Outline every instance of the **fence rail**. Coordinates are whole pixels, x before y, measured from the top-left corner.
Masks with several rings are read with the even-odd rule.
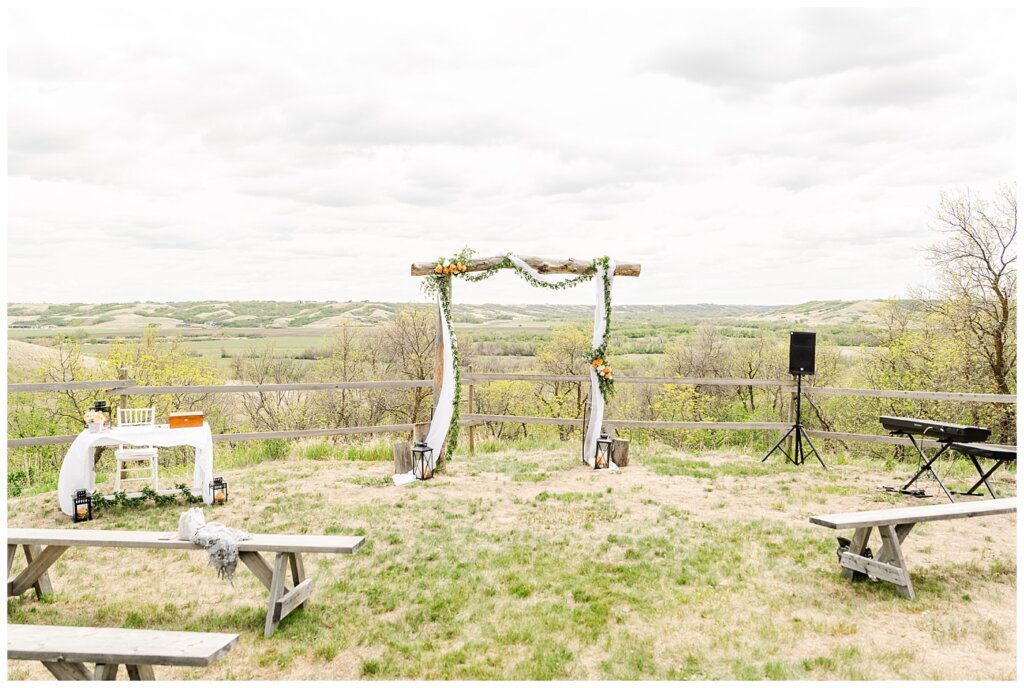
[[[112,380],[8,384],[7,393],[37,393],[88,390],[108,391],[120,397],[171,394],[276,393],[298,391],[324,391],[358,389],[405,389],[434,387],[434,380],[351,381],[343,382],[174,386],[139,386],[134,379]],[[1016,395],[898,390],[881,390],[846,388],[804,387],[804,393],[810,396],[852,396],[979,403],[1016,404]],[[214,440],[226,442],[271,439],[293,439],[412,431],[413,423],[375,426],[214,434]],[[609,427],[640,429],[780,430],[790,427],[786,422],[717,422],[649,421],[609,419],[603,422]],[[735,378],[619,377],[616,384],[663,384],[705,386],[775,387],[795,393],[793,381]],[[471,428],[485,423],[500,422],[545,425],[582,426],[583,419],[496,415],[467,413],[462,415],[460,425]],[[551,375],[520,373],[467,373],[462,378],[469,385],[501,380],[543,382],[588,382],[590,377],[581,375]],[[811,436],[842,441],[904,445],[909,445],[909,440],[897,437],[809,430]],[[75,435],[7,439],[8,448],[70,444]],[[925,440],[927,446],[937,446],[936,442]]]
[[[297,391],[325,391],[351,389],[427,388],[435,385],[433,380],[351,381],[343,382],[215,385],[137,386],[135,380],[106,380],[100,381],[7,384],[7,393],[35,393],[86,390],[110,391],[119,396],[192,393],[201,394],[280,392]],[[1014,404],[1018,401],[1016,395],[977,393],[818,387],[804,386],[804,393],[811,396],[855,396],[917,400],[953,401],[983,403]],[[632,377],[616,377],[616,384],[666,384],[700,386],[775,387],[788,391],[795,391],[797,386],[790,381],[736,378]],[[553,375],[514,373],[471,373],[463,376],[464,383],[474,384],[496,381],[571,382],[588,382],[590,377],[579,375]]]

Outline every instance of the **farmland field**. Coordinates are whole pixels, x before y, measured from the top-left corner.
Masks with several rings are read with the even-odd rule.
[[[199,304],[165,304],[115,308],[119,304],[49,306],[13,304],[8,308],[18,326],[8,328],[8,338],[46,346],[59,336],[73,336],[81,340],[83,353],[102,358],[115,338],[138,339],[145,325],[157,318],[160,337],[180,337],[192,351],[215,364],[224,376],[230,372],[232,358],[271,349],[277,357],[308,361],[316,358],[342,324],[367,333],[387,323],[403,304],[320,304],[273,304],[279,326],[254,328],[238,321],[195,323],[195,314],[257,312],[250,303],[238,308],[230,303]],[[689,336],[702,324],[712,323],[728,338],[748,338],[765,331],[782,335],[795,324],[816,327],[823,341],[837,344],[846,357],[861,355],[875,340],[875,319],[867,317],[878,302],[813,302],[794,307],[740,306],[625,306],[614,309],[613,344],[622,362],[637,372],[650,368],[672,338]],[[480,352],[475,362],[478,370],[525,370],[531,368],[533,351],[548,339],[553,327],[570,324],[588,328],[593,308],[585,306],[456,305],[454,325],[471,348],[489,343],[501,353]],[[129,309],[139,326],[127,327],[103,320],[103,315]],[[319,313],[335,309],[342,314],[303,324],[309,312]],[[429,304],[417,304],[417,308],[430,309]]]

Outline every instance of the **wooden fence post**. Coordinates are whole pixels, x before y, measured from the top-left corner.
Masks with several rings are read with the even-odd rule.
[[[408,473],[413,470],[411,448],[410,442],[399,442],[393,444],[394,465],[395,464],[394,472],[399,475]]]
[[[393,444],[393,454],[396,474],[402,474],[407,473],[413,470],[413,465],[411,449],[413,443],[425,441],[430,427],[430,422],[413,423],[412,434],[412,442],[397,442]]]
[[[430,423],[428,422],[413,423],[413,442],[420,442],[426,440],[430,427]]]
[[[611,455],[612,460],[619,468],[628,466],[629,462],[629,440],[626,439],[614,438],[612,442]]]
[[[581,463],[588,463],[586,459],[586,437],[588,426],[590,411],[590,403],[589,400],[584,404],[583,411],[583,421],[581,437]]]
[[[128,407],[127,395],[118,394],[118,398],[111,408],[111,414],[110,423],[112,427],[116,424],[118,409]],[[108,447],[104,446],[95,447],[93,454],[93,465],[94,469]],[[125,366],[118,367],[118,380],[123,381],[128,381],[129,368]]]
[[[468,425],[469,451],[470,455],[475,455],[475,438],[474,425]],[[468,387],[468,400],[469,414],[475,413],[474,400],[474,386],[471,381]],[[470,365],[466,368],[470,376],[473,374],[473,366]]]
[[[128,380],[129,369],[125,366],[118,367],[118,379],[122,381]],[[128,407],[127,395],[120,395],[118,400],[115,404],[116,408]]]

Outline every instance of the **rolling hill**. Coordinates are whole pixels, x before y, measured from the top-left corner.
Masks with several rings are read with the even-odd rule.
[[[13,303],[8,305],[9,336],[17,338],[19,330],[60,329],[79,328],[91,330],[136,330],[152,324],[162,328],[225,329],[331,328],[346,322],[360,327],[384,324],[407,304],[363,301],[341,302],[203,301],[196,302],[80,304],[54,304]],[[794,305],[731,305],[705,304],[616,306],[614,315],[620,324],[716,321],[805,324],[809,325],[880,324],[880,301],[815,301]],[[536,326],[588,320],[592,314],[592,305],[455,304],[454,317],[458,324],[491,327],[531,325]]]

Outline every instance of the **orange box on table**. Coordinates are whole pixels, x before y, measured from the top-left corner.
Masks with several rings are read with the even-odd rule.
[[[169,421],[169,427],[173,429],[178,428],[201,427],[204,421],[204,413],[200,411],[194,412],[184,412],[170,413],[168,417]]]

